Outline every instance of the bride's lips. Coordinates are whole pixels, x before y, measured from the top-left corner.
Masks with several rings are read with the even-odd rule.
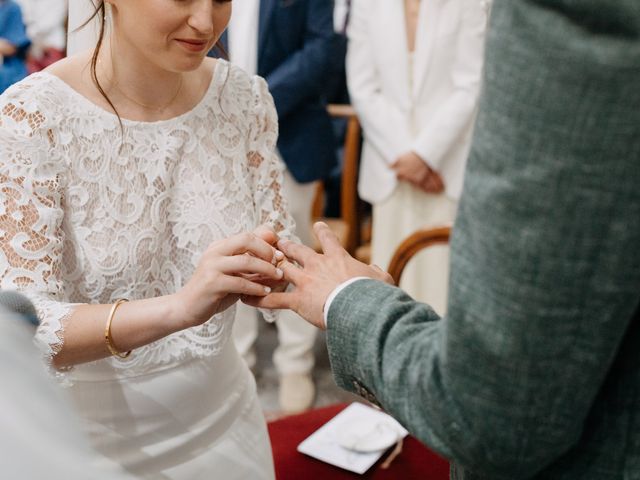
[[[206,49],[208,44],[207,40],[185,39],[175,39],[182,47],[191,52],[200,52]]]

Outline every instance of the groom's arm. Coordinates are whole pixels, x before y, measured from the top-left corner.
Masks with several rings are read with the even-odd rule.
[[[638,303],[640,287],[640,171],[638,160],[640,149],[640,47],[640,13],[635,0],[574,2],[543,0],[495,0],[488,37],[483,96],[452,243],[450,290],[447,316],[441,320],[429,307],[411,300],[401,290],[373,280],[359,280],[337,294],[328,311],[328,346],[336,380],[346,389],[370,394],[420,439],[464,467],[500,479],[529,478],[574,447],[590,424],[586,419],[610,369]],[[354,276],[382,277],[380,271],[356,262],[343,251],[326,227],[316,227],[325,255],[318,255],[306,247],[280,243],[284,252],[302,267],[285,266],[285,275],[296,287],[293,292],[275,294],[255,302],[267,307],[290,307],[318,326],[324,326],[322,305],[338,284]],[[637,347],[627,345],[627,354],[637,355]]]
[[[638,155],[640,148],[640,49],[638,45],[640,13],[635,2],[570,2],[495,0],[488,40],[484,92],[453,240],[448,316],[440,320],[428,306],[413,301],[399,289],[366,279],[349,285],[333,300],[328,315],[328,348],[337,382],[348,390],[372,393],[380,404],[426,443],[467,468],[499,478],[528,478],[570,449],[580,438],[587,417],[635,310],[640,289],[640,207]]]

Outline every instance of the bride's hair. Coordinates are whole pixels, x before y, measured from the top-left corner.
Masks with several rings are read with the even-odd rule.
[[[118,118],[122,129],[122,121],[116,108],[104,90],[97,76],[97,67],[98,57],[104,40],[106,20],[106,8],[104,0],[98,0],[96,7],[93,13],[78,29],[78,30],[84,27],[92,21],[97,16],[99,17],[100,25],[99,34],[95,49],[93,51],[90,68],[92,80],[101,94],[111,107]]]
[[[100,26],[98,38],[95,48],[93,52],[90,66],[91,76],[93,81],[100,93],[108,103],[118,118],[121,128],[123,127],[121,118],[116,108],[104,90],[97,76],[97,64],[100,51],[104,41],[106,22],[106,6],[104,0],[92,0],[95,6],[95,9],[93,13],[77,30],[81,29],[91,22],[97,15],[99,18]],[[226,53],[219,40],[214,47],[221,53],[223,57],[226,57]]]

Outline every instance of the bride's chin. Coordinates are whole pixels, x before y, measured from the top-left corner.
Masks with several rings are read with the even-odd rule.
[[[176,72],[185,73],[191,72],[197,70],[202,66],[204,62],[207,57],[206,56],[201,58],[195,59],[183,59],[175,64],[171,70]]]

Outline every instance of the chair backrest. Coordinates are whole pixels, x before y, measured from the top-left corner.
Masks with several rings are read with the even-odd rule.
[[[351,105],[331,104],[326,108],[333,118],[343,118],[347,120],[347,129],[345,135],[341,183],[340,214],[340,220],[346,225],[347,231],[343,243],[344,247],[351,255],[360,243],[360,220],[359,201],[357,191],[358,172],[361,143],[361,127],[355,111]],[[316,220],[322,219],[324,202],[323,185],[319,185],[312,211],[312,217]]]
[[[403,272],[406,266],[413,256],[423,249],[433,245],[446,244],[449,242],[451,231],[451,226],[443,226],[439,227],[425,228],[416,231],[404,240],[395,251],[387,270],[398,286]]]

